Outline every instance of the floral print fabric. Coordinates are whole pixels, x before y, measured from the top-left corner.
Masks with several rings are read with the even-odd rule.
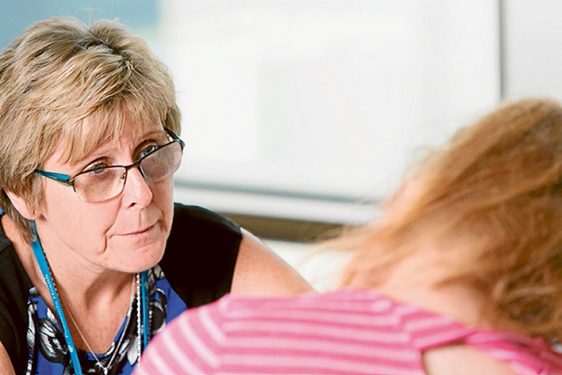
[[[55,316],[38,293],[34,286],[30,290],[27,304],[28,310],[27,346],[29,355],[25,375],[48,374],[74,375],[74,372],[62,330]],[[104,375],[104,367],[111,366],[108,370],[109,375],[127,375],[131,373],[134,366],[138,361],[138,355],[137,302],[135,297],[124,320],[109,349],[104,353],[96,353],[97,361],[93,354],[79,349],[78,355],[84,374],[93,375]],[[171,287],[158,264],[148,272],[149,315],[150,339],[168,323],[186,309],[186,305]]]

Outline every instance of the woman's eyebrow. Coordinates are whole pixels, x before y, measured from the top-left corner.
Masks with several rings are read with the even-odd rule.
[[[143,135],[140,139],[140,140],[135,147],[135,151],[136,150],[140,147],[144,147],[142,146],[148,141],[152,141],[152,140],[160,142],[161,141],[165,142],[168,138],[166,133],[164,129],[160,130],[155,130],[147,133]]]
[[[101,145],[95,149],[88,155],[84,158],[75,162],[67,164],[74,169],[80,169],[80,171],[87,167],[89,164],[98,159],[106,158],[110,158],[112,154],[122,148],[115,144],[115,142],[109,142]],[[154,129],[147,132],[137,137],[132,138],[136,138],[132,149],[133,154],[148,140],[152,137],[157,135],[164,134],[163,138],[165,138],[165,131],[162,127],[162,129]]]

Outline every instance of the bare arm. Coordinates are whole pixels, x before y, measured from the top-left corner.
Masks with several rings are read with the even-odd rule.
[[[311,286],[290,266],[256,237],[246,230],[242,230],[243,237],[235,267],[231,291],[238,294],[260,294],[285,295],[296,294],[313,290]]]
[[[15,375],[15,371],[14,371],[12,363],[7,352],[4,347],[2,343],[0,341],[0,374],[7,375]]]
[[[467,346],[455,345],[434,349],[424,353],[424,363],[427,373],[433,375],[447,375],[451,374],[462,375],[483,374],[506,375],[515,375],[515,372],[509,367],[507,363],[497,360],[477,350]]]

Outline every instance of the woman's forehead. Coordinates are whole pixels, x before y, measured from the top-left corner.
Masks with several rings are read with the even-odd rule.
[[[55,154],[59,154],[58,160],[63,163],[75,164],[105,149],[118,148],[128,144],[134,146],[148,135],[164,131],[164,129],[160,122],[133,119],[128,116],[123,116],[113,121],[103,122],[98,121],[94,118],[85,119],[81,125],[70,129],[62,136],[60,141],[55,150]]]
[[[161,126],[157,127],[153,126],[154,127],[138,129],[140,128],[124,127],[118,137],[111,138],[105,142],[100,142],[97,147],[93,149],[89,154],[90,159],[93,156],[101,156],[121,150],[134,150],[147,139],[154,139],[160,142],[166,141],[167,137],[163,127]]]

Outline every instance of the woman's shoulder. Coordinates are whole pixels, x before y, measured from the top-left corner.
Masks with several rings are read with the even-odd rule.
[[[160,263],[162,269],[173,289],[177,292],[187,305],[191,307],[211,302],[230,291],[232,280],[242,238],[241,230],[239,226],[224,216],[202,207],[176,203],[174,209],[174,218],[170,235],[167,241],[165,253]]]
[[[194,266],[198,267],[208,263],[220,262],[221,258],[228,262],[235,261],[242,239],[242,232],[238,225],[226,217],[203,207],[176,203],[174,207],[174,217],[170,234],[167,241],[164,261],[190,260]],[[232,255],[227,258],[227,254]]]
[[[172,226],[172,235],[178,234],[185,231],[189,231],[191,233],[212,234],[217,231],[228,232],[235,234],[241,237],[241,233],[239,225],[234,222],[223,215],[203,207],[194,205],[188,205],[180,203],[174,203],[174,218]]]
[[[166,253],[169,255],[176,255],[176,249],[180,249],[183,256],[186,255],[185,249],[190,249],[190,256],[197,257],[202,257],[208,255],[214,258],[213,251],[222,254],[226,252],[233,252],[237,254],[242,238],[242,233],[240,227],[231,220],[224,216],[203,207],[176,203],[174,206],[174,217],[170,234],[167,243]]]
[[[17,370],[23,370],[26,358],[26,347],[25,334],[27,327],[27,297],[32,284],[21,262],[18,257],[13,245],[4,232],[4,228],[0,224],[0,342]]]

